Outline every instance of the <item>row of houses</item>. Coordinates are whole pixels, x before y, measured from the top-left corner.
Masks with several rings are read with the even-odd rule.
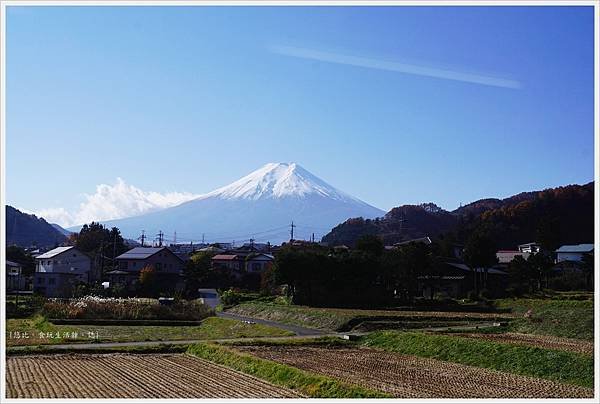
[[[556,257],[555,262],[556,264],[563,263],[579,263],[583,261],[585,255],[594,253],[594,244],[588,243],[589,244],[564,245],[554,251]],[[538,253],[542,251],[540,244],[536,243],[527,243],[518,246],[517,250],[499,250],[496,255],[500,264],[508,264],[517,256],[527,259],[530,255]]]
[[[430,297],[435,294],[439,294],[454,298],[464,296],[473,289],[476,277],[480,281],[485,278],[485,283],[490,291],[502,291],[508,286],[509,278],[507,269],[510,263],[515,257],[520,256],[526,259],[531,255],[542,252],[542,248],[539,243],[532,242],[519,245],[516,250],[501,250],[496,253],[498,263],[489,268],[480,268],[475,270],[466,265],[462,259],[462,251],[464,246],[457,244],[453,246],[452,256],[447,257],[443,265],[442,274],[433,276],[419,276],[418,281],[418,288],[423,297]],[[554,252],[556,258],[553,270],[557,273],[578,268],[586,255],[594,253],[594,244],[579,244],[577,245],[563,245]],[[416,239],[409,240],[384,247],[388,250],[398,248],[410,243],[422,243],[428,245],[432,244],[432,240],[428,236]],[[333,249],[349,249],[345,246],[338,246]]]
[[[93,284],[104,280],[106,286],[120,284],[126,289],[134,289],[139,279],[141,269],[149,267],[153,268],[158,282],[161,286],[161,290],[181,290],[184,286],[183,273],[188,255],[165,247],[136,247],[115,258],[116,264],[113,270],[101,274],[99,268],[95,268],[90,257],[73,246],[54,248],[35,257],[36,267],[33,279],[33,292],[50,297],[68,296],[75,284]],[[206,251],[217,254],[212,257],[212,267],[227,269],[237,274],[248,273],[260,273],[270,267],[274,259],[273,255],[261,252],[256,248],[240,248],[232,250],[223,250],[217,247],[207,247]],[[7,282],[10,290],[21,290],[24,286],[20,265],[8,261],[7,266]]]

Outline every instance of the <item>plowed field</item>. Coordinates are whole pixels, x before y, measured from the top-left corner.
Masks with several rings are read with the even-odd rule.
[[[169,355],[133,355],[121,354],[87,355],[62,355],[7,357],[7,395],[11,398],[281,398],[300,397],[300,395],[288,389],[278,387],[254,377],[202,359],[183,354]]]
[[[235,349],[260,357],[329,376],[348,382],[383,391],[400,398],[573,398],[594,397],[592,389],[506,373],[430,359],[397,354],[366,348],[344,348],[293,346],[239,346]]]
[[[550,349],[566,351],[589,355],[593,355],[594,347],[593,341],[580,340],[574,339],[557,337],[515,333],[490,334],[480,333],[448,333],[448,335],[469,338],[480,339],[503,343],[507,343]]]

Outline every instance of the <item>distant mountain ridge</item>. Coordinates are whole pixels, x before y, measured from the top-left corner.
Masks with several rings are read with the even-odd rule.
[[[14,207],[6,205],[6,239],[7,245],[17,245],[23,247],[29,247],[33,246],[42,247],[53,247],[65,241],[67,237],[44,219],[31,214],[24,213]]]
[[[515,248],[518,244],[555,236],[554,244],[563,244],[589,242],[594,240],[594,181],[584,185],[571,185],[532,192],[525,192],[503,199],[481,199],[450,212],[442,209],[431,203],[419,205],[405,205],[394,208],[380,218],[373,219],[352,218],[334,227],[331,232],[323,237],[323,241],[332,245],[341,244],[352,245],[363,235],[378,235],[388,244],[425,236],[436,237],[449,233],[453,233],[458,241],[464,241],[468,234],[477,228],[486,230],[495,237],[499,248]]]

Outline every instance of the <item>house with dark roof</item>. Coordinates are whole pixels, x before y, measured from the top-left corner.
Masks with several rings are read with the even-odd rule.
[[[126,288],[131,289],[135,287],[139,279],[140,271],[144,268],[152,268],[155,272],[163,291],[170,291],[177,290],[183,287],[183,280],[184,260],[172,251],[166,247],[136,247],[116,257],[117,269],[106,273],[108,274],[110,285],[118,283],[123,284]]]
[[[272,264],[274,260],[274,256],[270,254],[262,253],[258,253],[256,254],[251,254],[246,257],[245,262],[245,268],[246,272],[250,272],[259,273],[264,271],[269,268]]]
[[[483,268],[478,268],[474,270],[462,262],[446,262],[440,267],[440,272],[434,275],[426,275],[418,277],[418,286],[421,297],[431,298],[438,294],[446,297],[459,298],[467,296],[468,292],[474,289],[475,276],[477,278],[480,285],[484,279],[488,290],[493,294],[501,293],[506,287],[508,283],[508,273],[498,268],[488,268],[487,271]]]
[[[88,284],[97,280],[97,276],[92,269],[92,263],[90,257],[83,253],[73,246],[67,246],[65,247],[58,247],[35,257],[36,263],[36,270],[34,276],[34,280],[33,289],[35,293],[39,293],[48,297],[69,297],[74,286],[79,283],[84,283]]]

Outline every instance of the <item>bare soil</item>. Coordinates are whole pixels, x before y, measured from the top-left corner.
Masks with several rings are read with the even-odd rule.
[[[392,353],[368,348],[362,348],[299,346],[237,346],[235,349],[266,359],[336,378],[343,381],[382,391],[399,398],[593,398],[592,389],[540,379],[436,360]]]
[[[7,357],[7,397],[12,398],[291,398],[302,397],[297,393],[288,389],[276,386],[254,377],[202,359],[183,354],[112,354],[92,355],[71,354],[39,356]]]

